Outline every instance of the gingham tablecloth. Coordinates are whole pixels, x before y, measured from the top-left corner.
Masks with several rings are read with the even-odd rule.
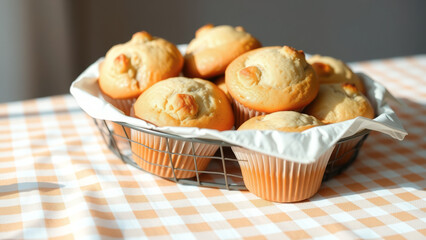
[[[107,238],[148,239],[304,239],[426,239],[426,55],[415,56],[350,64],[357,71],[362,71],[383,84],[402,102],[401,106],[393,106],[409,134],[401,143],[381,133],[372,133],[365,143],[356,162],[342,174],[322,184],[320,192],[307,201],[291,204],[282,204],[265,201],[246,191],[232,191],[176,184],[141,171],[125,164],[108,150],[91,118],[81,111],[70,95],[58,96],[0,104],[0,239],[102,239]]]

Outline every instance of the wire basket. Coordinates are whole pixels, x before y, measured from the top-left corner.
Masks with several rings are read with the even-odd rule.
[[[126,123],[112,122],[97,119],[93,119],[109,149],[126,163],[142,170],[141,166],[157,168],[170,172],[169,176],[155,173],[154,174],[178,183],[208,187],[221,188],[232,190],[246,190],[241,171],[238,162],[243,160],[237,160],[231,148],[234,145],[221,141],[200,139],[196,138],[186,138],[170,134],[133,126]],[[338,141],[328,163],[324,175],[323,182],[339,174],[354,162],[363,143],[369,134],[370,130],[364,130],[354,135]],[[160,145],[149,146],[138,141],[135,141],[130,138],[130,131],[137,133],[141,133],[146,136],[153,137],[163,144]],[[166,162],[160,163],[154,163],[147,160],[143,157],[144,155],[134,149],[144,149],[164,157]],[[180,167],[176,166],[175,158],[186,158],[193,162],[192,167]],[[205,146],[209,149],[215,151],[214,155],[207,155],[199,154],[196,149],[201,145]],[[181,146],[186,146],[187,151],[183,152],[172,146],[177,140]],[[200,167],[200,159],[208,159],[207,167]],[[190,173],[181,176],[192,176],[190,177],[179,177],[179,173]],[[135,163],[135,158],[139,163]]]

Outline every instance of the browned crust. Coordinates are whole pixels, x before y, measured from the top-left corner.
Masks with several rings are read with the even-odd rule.
[[[305,108],[304,113],[311,115],[315,117],[326,124],[330,124],[352,119],[358,117],[358,116],[372,119],[375,116],[373,107],[367,98],[358,90],[354,84],[345,83],[341,84],[327,84],[321,85],[317,98],[309,105]]]
[[[267,88],[262,86],[248,87],[238,83],[238,72],[242,69],[247,58],[251,55],[266,49],[278,49],[282,47],[274,46],[272,47],[265,47],[253,50],[240,56],[231,63],[228,67],[225,74],[225,80],[227,88],[232,97],[248,108],[263,112],[272,113],[270,112],[289,110],[300,110],[312,101],[317,95],[319,88],[319,84],[313,69],[311,65],[308,65],[305,71],[306,76],[304,80],[292,86],[283,89]]]
[[[225,71],[227,66],[236,58],[242,54],[253,49],[261,47],[261,43],[255,38],[249,35],[241,40],[231,42],[211,48],[206,47],[195,52],[187,52],[184,57],[185,60],[183,70],[184,76],[195,78],[211,78],[223,74]],[[203,34],[207,30],[213,28],[212,25],[208,24],[197,30],[196,36]],[[241,31],[244,30],[240,27],[236,27]]]
[[[205,96],[211,100],[216,107],[202,114],[198,110],[203,106],[202,102],[196,102],[191,94],[195,94],[199,89],[194,89],[193,92],[180,92],[179,87],[176,87],[173,78],[160,83],[156,84],[143,93],[134,104],[135,116],[157,126],[169,126],[192,127],[207,128],[219,130],[230,130],[234,124],[234,118],[231,106],[224,93],[213,83],[206,80],[196,79],[199,83],[211,86],[211,91],[205,92]],[[167,111],[167,105],[155,105],[159,102],[169,104],[172,109],[174,115],[170,115]],[[166,96],[176,95],[173,100]],[[187,79],[187,81],[196,81],[193,79]],[[194,97],[196,98],[201,101],[201,97]],[[162,99],[168,99],[163,101]],[[179,117],[174,116],[179,115]]]
[[[154,37],[145,32],[139,32],[134,34],[132,40],[126,43],[117,45],[111,48],[106,55],[105,59],[100,66],[99,87],[105,94],[114,99],[124,99],[137,97],[146,89],[155,83],[170,77],[178,76],[181,71],[183,64],[183,57],[175,45],[163,39]]]

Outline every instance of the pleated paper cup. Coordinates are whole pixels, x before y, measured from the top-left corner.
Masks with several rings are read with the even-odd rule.
[[[112,98],[106,94],[104,92],[100,91],[102,96],[104,100],[111,104],[115,107],[122,111],[125,115],[129,116],[131,108],[136,100],[137,100],[137,97],[121,99],[118,99]]]
[[[232,98],[231,102],[234,114],[235,120],[235,128],[237,128],[243,124],[243,123],[251,118],[258,116],[266,115],[270,113],[255,110],[245,106],[233,98]],[[292,111],[301,112],[305,108],[300,108],[298,109],[290,110]]]
[[[244,182],[248,190],[252,193],[263,199],[275,202],[295,202],[304,200],[309,198],[316,194],[320,187],[326,166],[332,152],[333,148],[330,149],[325,153],[316,161],[312,163],[300,163],[283,159],[249,150],[239,147],[232,147],[237,158],[242,172]]]
[[[130,135],[131,133],[130,128],[126,127],[123,127],[122,125],[112,122],[111,123],[111,124],[113,128],[114,134],[118,136],[119,137],[113,136],[116,137],[116,140],[128,142],[128,139],[130,139]]]
[[[249,108],[240,103],[236,100],[233,97],[231,101],[235,119],[235,128],[237,128],[241,125],[246,121],[251,118],[257,116],[265,115],[269,113],[259,111],[252,109]]]
[[[165,178],[172,178],[176,177],[178,179],[196,177],[196,171],[202,171],[206,169],[212,157],[218,149],[217,145],[198,143],[194,142],[169,139],[151,134],[132,129],[131,132],[132,139],[131,148],[132,146],[133,159],[140,167],[146,171]],[[197,157],[191,156],[194,154],[203,157]],[[169,154],[166,152],[177,153],[175,154]],[[173,175],[173,168],[175,169]]]
[[[130,128],[124,127],[124,130],[122,125],[115,123],[111,121],[106,121],[108,127],[111,132],[111,135],[110,135],[117,145],[118,148],[122,151],[129,150],[130,148],[130,138],[131,131],[130,133]]]
[[[101,91],[101,94],[105,101],[106,101],[111,104],[118,109],[122,111],[125,115],[130,116],[130,112],[132,107],[134,103],[137,99],[137,97],[124,99],[115,99],[110,97],[106,94]],[[121,142],[125,141],[126,143],[128,140],[127,136],[130,137],[130,132],[131,134],[130,128],[126,127],[125,126],[124,131],[122,126],[111,121],[111,125],[113,129],[115,135],[119,135],[118,136],[114,136],[116,141]]]

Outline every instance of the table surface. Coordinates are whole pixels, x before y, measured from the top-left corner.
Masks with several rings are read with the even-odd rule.
[[[265,201],[246,191],[233,191],[176,184],[144,172],[124,163],[108,150],[92,120],[81,110],[70,95],[57,96],[0,104],[0,239],[95,239],[112,238],[139,239],[143,238],[156,239],[265,239],[301,239],[305,238],[330,239],[426,239],[426,55],[413,56],[371,61],[351,64],[354,70],[364,72],[387,87],[389,91],[401,101],[402,105],[392,105],[409,134],[402,142],[379,133],[372,133],[363,146],[356,162],[342,174],[322,184],[318,193],[310,199],[299,203],[282,204]]]

